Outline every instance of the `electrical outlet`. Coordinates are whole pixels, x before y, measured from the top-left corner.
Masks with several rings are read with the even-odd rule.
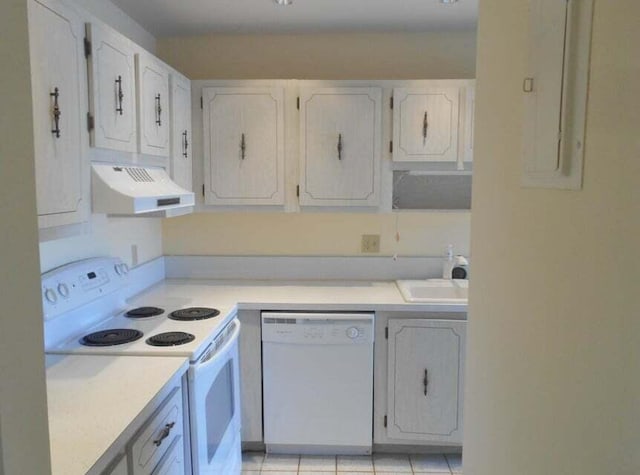
[[[380,253],[380,235],[376,234],[374,235],[362,235],[361,248],[362,253]]]

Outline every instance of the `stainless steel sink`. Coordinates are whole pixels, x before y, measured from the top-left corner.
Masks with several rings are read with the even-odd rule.
[[[468,304],[468,280],[429,279],[427,280],[400,280],[396,281],[397,286],[406,302],[419,303]]]

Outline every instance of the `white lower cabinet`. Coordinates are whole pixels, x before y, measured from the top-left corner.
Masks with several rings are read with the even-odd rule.
[[[408,441],[421,441],[455,443],[462,443],[462,422],[463,386],[466,322],[449,320],[411,319],[389,319],[388,327],[387,396],[386,432],[387,438]]]
[[[129,455],[131,463],[131,475],[168,474],[184,474],[184,467],[180,473],[177,467],[184,466],[184,451],[183,398],[181,387],[175,387],[167,397],[165,401],[130,443]],[[175,452],[175,456],[171,455]]]
[[[182,441],[182,437],[176,437],[162,460],[156,469],[152,473],[152,475],[184,475],[184,451]]]
[[[127,465],[128,460],[125,454],[120,454],[114,461],[110,466],[110,467],[105,470],[102,475],[128,475],[128,463]]]

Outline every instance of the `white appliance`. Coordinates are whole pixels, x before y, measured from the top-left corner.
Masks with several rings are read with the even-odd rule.
[[[241,421],[239,392],[238,345],[240,326],[233,305],[215,302],[205,285],[160,284],[129,301],[124,298],[129,273],[127,266],[115,258],[96,258],[71,263],[42,275],[42,289],[44,313],[45,351],[50,354],[76,354],[133,356],[176,356],[189,358],[190,362],[187,377],[189,417],[185,433],[190,435],[190,453],[189,473],[196,475],[235,475],[241,472]]]
[[[276,453],[336,454],[370,454],[372,446],[373,356],[374,313],[306,313],[262,312],[264,437],[267,452]]]
[[[92,168],[92,212],[119,215],[154,214],[168,217],[191,213],[195,201],[193,193],[182,188],[172,181],[164,169],[135,166],[122,166],[111,164],[101,164],[93,163]]]

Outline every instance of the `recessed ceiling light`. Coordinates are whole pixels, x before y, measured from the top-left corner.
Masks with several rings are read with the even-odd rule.
[[[458,0],[440,0],[440,3],[443,4],[453,4],[458,2]]]
[[[277,5],[284,6],[291,5],[293,2],[293,0],[274,0]]]

